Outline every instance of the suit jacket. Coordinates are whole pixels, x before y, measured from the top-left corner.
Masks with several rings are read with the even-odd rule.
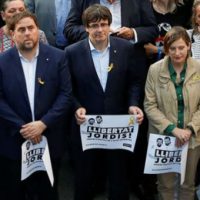
[[[132,54],[134,54],[134,47],[127,41],[123,39],[112,37],[110,37],[110,48],[109,63],[114,65],[111,70],[108,74],[107,82],[105,92],[103,90],[96,72],[93,61],[89,45],[88,39],[85,39],[70,46],[66,48],[66,55],[71,74],[72,80],[73,89],[75,98],[74,102],[75,110],[80,107],[86,108],[87,114],[128,114],[128,107],[132,105],[138,105],[140,94],[140,88],[141,80],[137,72],[139,65],[136,64]]]
[[[55,42],[56,26],[56,17],[55,4],[54,2],[55,0],[42,1],[38,0],[24,0],[25,3],[29,10],[33,13],[35,13],[39,21],[39,25],[41,29],[45,32],[48,41],[51,45],[55,46]],[[48,14],[46,13],[47,11],[48,13]]]
[[[56,19],[56,15],[55,0],[33,0],[24,0],[25,3],[28,8],[31,12],[36,14],[37,18],[38,18],[39,26],[45,33],[48,41],[50,45],[56,46],[56,37],[55,39],[57,26]],[[66,12],[68,9],[70,8],[66,8]],[[68,1],[70,0],[66,0]],[[70,7],[70,4],[69,5]]]
[[[66,121],[65,116],[71,105],[71,89],[70,76],[67,68],[64,62],[64,53],[58,49],[42,44],[39,45],[39,53],[37,61],[35,83],[35,111],[35,120],[42,120],[47,125],[47,129],[43,134],[47,137],[50,150],[51,157],[58,157],[61,155],[63,148],[63,139]],[[21,63],[17,49],[14,47],[0,54],[0,154],[13,159],[19,159],[21,154],[21,145],[24,140],[20,134],[19,131],[22,125],[32,121],[31,112],[26,86],[25,79]],[[44,80],[44,84],[40,83],[39,79]]]
[[[151,5],[149,0],[121,0],[121,12],[122,26],[130,27],[131,28],[135,28],[138,38],[138,43],[147,43],[153,41],[154,41],[154,39],[157,35],[157,27],[156,22]],[[75,0],[73,1],[72,2],[71,9],[65,24],[64,32],[70,43],[73,43],[78,41],[87,37],[87,34],[83,25],[82,26],[82,21],[81,17],[84,10],[91,5],[96,3],[100,3],[100,0]]]

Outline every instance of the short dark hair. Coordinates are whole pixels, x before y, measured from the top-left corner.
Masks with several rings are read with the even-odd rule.
[[[190,42],[191,44],[190,38],[186,31],[183,27],[179,26],[175,26],[167,32],[164,38],[164,50],[166,54],[169,52],[169,49],[172,43],[180,39],[183,39],[188,46],[189,46]]]
[[[82,21],[84,26],[87,27],[89,26],[89,23],[94,22],[95,22],[99,21],[103,19],[104,20],[108,20],[109,26],[112,22],[112,15],[109,9],[106,7],[99,4],[94,4],[90,6],[83,12],[82,19]]]
[[[165,140],[167,139],[171,140],[169,136],[167,136],[163,139]]]
[[[37,19],[35,15],[28,11],[24,11],[22,12],[17,14],[13,16],[12,20],[11,21],[8,25],[8,29],[12,31],[14,31],[16,27],[16,24],[21,20],[25,18],[31,18],[35,23],[38,28],[39,26]]]

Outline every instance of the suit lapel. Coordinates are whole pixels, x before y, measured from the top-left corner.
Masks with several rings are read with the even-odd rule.
[[[11,55],[13,62],[14,64],[15,62],[14,68],[13,66],[15,73],[14,73],[16,76],[17,80],[19,83],[19,88],[20,86],[22,93],[21,91],[21,96],[24,97],[25,102],[29,108],[30,110],[29,98],[28,100],[28,95],[27,91],[25,78],[22,66],[16,47],[15,46],[11,54],[13,55]]]
[[[87,73],[88,75],[88,80],[89,80],[95,85],[96,85],[98,90],[104,92],[99,79],[96,71],[92,57],[92,56],[89,45],[88,40],[89,39],[86,39],[84,45],[86,46],[82,49],[88,49],[88,51],[84,51],[83,54],[84,55],[83,58],[85,58],[85,61],[81,63],[83,63],[83,67],[85,66],[84,63],[87,63],[87,66],[86,67],[88,71]]]
[[[110,44],[109,61],[109,69],[107,81],[106,86],[105,92],[107,93],[111,87],[110,87],[113,82],[115,82],[115,76],[118,69],[118,59],[120,55],[119,54],[118,49],[117,49],[115,44],[111,37],[110,38]]]
[[[34,101],[35,103],[38,96],[39,96],[39,92],[41,88],[45,83],[45,71],[48,67],[48,62],[49,64],[50,59],[48,55],[45,51],[43,47],[42,47],[40,43],[39,49],[39,53],[37,61],[36,69],[35,82],[35,94]]]

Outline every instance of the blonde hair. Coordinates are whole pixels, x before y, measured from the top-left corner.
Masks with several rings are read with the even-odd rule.
[[[196,22],[196,16],[197,12],[196,11],[198,6],[200,6],[200,0],[199,1],[195,1],[193,5],[192,11],[192,15],[191,20],[192,26],[194,30],[194,33],[198,33],[198,26],[199,26]]]
[[[184,1],[182,0],[169,0],[167,12],[172,13],[176,10],[177,6],[179,6],[184,5]],[[150,3],[155,3],[156,5],[156,2],[160,1],[158,0],[149,0],[152,2]]]

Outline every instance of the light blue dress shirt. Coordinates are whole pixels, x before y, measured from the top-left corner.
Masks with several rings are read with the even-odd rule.
[[[89,39],[89,44],[95,68],[97,74],[100,82],[104,92],[106,88],[107,79],[108,75],[109,59],[110,43],[108,43],[108,46],[102,51],[97,50],[93,45]]]
[[[114,31],[121,27],[121,1],[119,0],[117,0],[111,4],[106,0],[100,0],[100,4],[108,8],[110,11],[112,15],[112,22],[111,26],[110,26],[113,31]]]

